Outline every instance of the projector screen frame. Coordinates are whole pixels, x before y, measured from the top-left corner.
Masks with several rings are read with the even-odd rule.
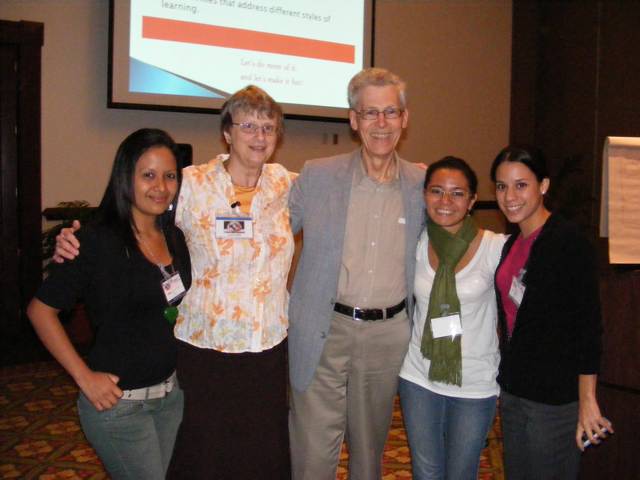
[[[213,107],[202,107],[192,103],[202,102],[202,97],[194,97],[175,95],[163,95],[129,92],[128,85],[129,39],[128,28],[124,36],[117,37],[115,16],[117,4],[130,4],[130,0],[109,0],[109,26],[107,108],[120,109],[219,114],[225,99],[207,99],[207,103],[212,103]],[[279,102],[283,109],[285,118],[302,120],[344,123],[348,121],[348,108],[316,107]],[[363,56],[364,68],[374,66],[375,28],[375,0],[363,0],[365,4]],[[160,99],[167,103],[157,102],[145,102],[138,100],[142,97]],[[126,48],[115,48],[115,42],[125,42]],[[114,85],[114,75],[121,79],[121,85]],[[344,84],[344,94],[346,98],[347,85]],[[190,105],[181,105],[180,102],[192,104]],[[195,102],[193,98],[201,98]],[[123,67],[126,71],[123,77]]]

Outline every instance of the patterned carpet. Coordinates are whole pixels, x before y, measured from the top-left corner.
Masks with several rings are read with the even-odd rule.
[[[77,387],[56,362],[40,362],[0,369],[0,479],[83,480],[98,480],[108,478],[93,450],[87,443],[80,428],[75,407]],[[400,412],[396,404],[392,426],[385,450],[383,478],[387,480],[411,478],[410,458]],[[497,420],[489,437],[488,447],[483,451],[479,479],[486,480],[503,480],[499,423]],[[345,448],[342,453],[337,479],[346,480],[348,455]]]
[[[108,478],[93,450],[87,443],[80,428],[75,407],[77,388],[70,378],[56,362],[41,362],[0,369],[0,479],[34,479],[49,480],[104,479]]]

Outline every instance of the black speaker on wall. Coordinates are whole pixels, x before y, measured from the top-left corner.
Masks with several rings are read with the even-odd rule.
[[[191,144],[183,143],[177,143],[178,151],[178,156],[177,160],[179,168],[184,168],[188,166],[192,165],[193,159],[193,149]]]

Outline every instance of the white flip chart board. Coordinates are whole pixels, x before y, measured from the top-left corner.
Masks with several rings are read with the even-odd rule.
[[[609,237],[609,258],[611,264],[640,264],[640,137],[608,137],[605,142],[603,157],[602,188],[600,220],[600,237]]]

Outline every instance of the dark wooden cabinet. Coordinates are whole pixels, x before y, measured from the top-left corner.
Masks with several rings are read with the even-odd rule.
[[[33,295],[41,279],[41,223],[40,132],[41,50],[43,43],[44,28],[42,24],[31,22],[12,22],[0,20],[0,361],[0,365],[29,361],[33,359],[32,353],[38,348],[33,332],[24,313],[26,303]]]

